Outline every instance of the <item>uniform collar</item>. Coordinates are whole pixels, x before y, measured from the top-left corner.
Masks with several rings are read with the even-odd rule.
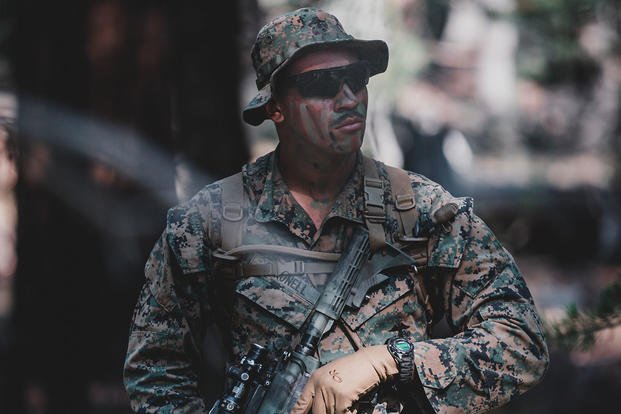
[[[256,200],[256,207],[253,218],[258,222],[279,222],[286,226],[291,233],[311,244],[319,238],[318,230],[308,215],[297,202],[286,185],[278,168],[278,149],[260,158],[254,163],[247,165],[244,169],[244,180],[253,200]],[[327,222],[335,217],[358,223],[364,223],[364,217],[363,213],[364,203],[363,187],[364,171],[361,152],[359,152],[354,170],[341,191],[324,222],[323,228]]]

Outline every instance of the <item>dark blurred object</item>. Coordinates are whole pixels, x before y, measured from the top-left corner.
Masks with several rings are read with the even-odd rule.
[[[9,364],[0,374],[9,378],[0,411],[10,413],[36,412],[51,413],[127,412],[126,400],[114,397],[104,405],[105,383],[115,397],[122,388],[122,368],[131,314],[144,279],[143,268],[149,252],[164,226],[166,210],[175,203],[175,159],[185,159],[194,179],[191,186],[197,190],[212,180],[239,170],[248,153],[239,121],[238,87],[237,2],[219,5],[217,19],[212,5],[206,2],[124,1],[110,0],[50,2],[27,0],[16,4],[10,54],[20,103],[18,115],[20,177],[17,190],[19,212],[18,239],[18,265],[14,288],[14,305],[8,338],[10,347]]]
[[[239,91],[240,67],[239,42],[241,5],[251,10],[257,10],[256,5],[250,6],[247,0],[221,2],[216,6],[209,2],[193,0],[176,3],[169,7],[172,43],[172,73],[173,81],[171,97],[173,113],[173,134],[182,162],[194,167],[192,171],[205,168],[212,180],[219,179],[237,172],[242,164],[248,161],[250,151],[242,133]],[[184,184],[182,198],[188,198],[205,185],[200,176],[191,173],[188,184]]]
[[[562,190],[551,187],[533,186],[525,188],[508,186],[503,188],[493,187],[471,188],[472,193],[475,197],[476,209],[507,245],[508,249],[517,254],[545,255],[565,264],[612,259],[604,256],[605,247],[601,238],[603,221],[606,213],[605,191],[597,188],[585,186]]]
[[[425,9],[426,25],[424,26],[434,40],[441,39],[449,17],[450,7],[450,0],[424,0]]]
[[[516,3],[515,17],[522,30],[520,32],[520,47],[517,60],[519,73],[523,76],[537,80],[548,86],[552,86],[562,83],[569,83],[584,90],[588,89],[599,73],[599,64],[582,48],[578,47],[579,28],[591,21],[599,14],[612,13],[608,18],[614,18],[615,1],[595,0],[567,0],[563,2],[549,1],[545,0],[536,2],[522,1]],[[533,55],[539,59],[532,59]],[[613,8],[606,11],[609,6]]]
[[[505,406],[495,411],[498,414],[526,413],[533,414],[581,414],[586,412],[595,413],[609,413],[618,411],[617,393],[621,387],[621,362],[612,360],[598,365],[581,366],[574,363],[567,353],[560,352],[552,352],[551,357],[550,369],[542,383],[521,397],[516,399]]]

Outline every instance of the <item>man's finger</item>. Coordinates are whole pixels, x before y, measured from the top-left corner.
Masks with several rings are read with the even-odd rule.
[[[326,399],[326,395],[321,392],[319,394],[315,395],[313,399],[312,410],[312,414],[331,414],[336,412],[334,405],[334,403]]]
[[[303,391],[296,403],[292,409],[291,414],[307,414],[310,412],[314,398],[314,393],[313,388],[308,386],[308,383],[303,390]]]

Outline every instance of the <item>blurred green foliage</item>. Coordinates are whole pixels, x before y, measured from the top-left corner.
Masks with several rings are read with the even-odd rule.
[[[588,309],[579,309],[576,304],[572,304],[567,307],[565,317],[556,323],[547,323],[546,327],[548,340],[553,347],[567,351],[574,350],[587,350],[595,344],[597,332],[607,328],[613,327],[621,324],[621,274],[619,274],[618,279],[602,290],[594,304]]]
[[[517,0],[514,16],[520,27],[520,49],[518,55],[518,73],[522,76],[550,86],[560,83],[570,82],[577,86],[585,85],[597,75],[599,67],[597,61],[581,47],[579,39],[581,30],[588,23],[606,17],[608,11],[619,12],[619,0]]]

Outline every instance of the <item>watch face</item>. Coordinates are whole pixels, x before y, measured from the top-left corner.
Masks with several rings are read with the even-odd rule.
[[[408,352],[412,349],[412,345],[407,341],[403,339],[398,339],[393,342],[393,346],[400,352]]]

